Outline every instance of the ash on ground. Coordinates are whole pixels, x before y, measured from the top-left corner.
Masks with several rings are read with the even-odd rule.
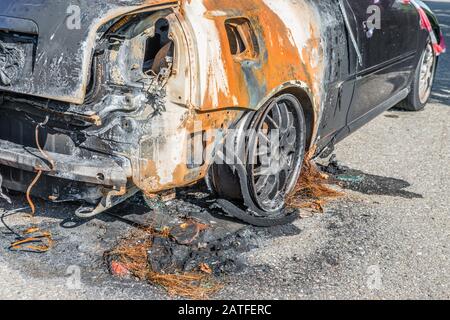
[[[131,246],[141,244],[145,242],[150,244],[147,252],[148,266],[153,272],[164,274],[171,274],[179,272],[192,272],[201,271],[210,273],[216,276],[238,272],[244,269],[246,264],[243,254],[260,247],[270,238],[299,234],[300,230],[292,224],[268,228],[259,228],[247,225],[230,217],[225,216],[219,207],[215,206],[215,201],[200,185],[177,192],[175,199],[165,202],[155,200],[150,203],[141,196],[136,196],[120,209],[115,210],[117,215],[121,212],[135,212],[131,215],[123,215],[122,217],[144,230],[140,237],[131,241]],[[123,260],[121,257],[112,255],[107,260],[111,271],[111,264]],[[139,213],[140,210],[147,211],[149,206],[153,209],[150,213]],[[126,241],[130,244],[130,238]]]
[[[145,268],[160,274],[174,274],[180,272],[193,272],[200,271],[217,275],[236,273],[244,269],[247,264],[243,254],[261,247],[268,240],[275,237],[298,235],[301,231],[293,224],[268,228],[259,228],[247,225],[228,216],[215,204],[216,199],[210,195],[203,183],[189,188],[180,190],[167,201],[153,200],[146,200],[141,196],[136,196],[125,205],[115,210],[115,214],[146,231],[143,235],[131,241],[131,246],[147,243],[148,247],[146,251],[147,259]],[[409,185],[405,182],[397,179],[373,176],[340,164],[333,155],[326,165],[317,164],[321,172],[329,175],[331,179],[324,183],[337,184],[344,188],[369,194],[384,192],[411,197],[421,196],[402,190]],[[119,256],[110,255],[107,260],[110,268],[112,263],[117,263],[124,259]],[[126,272],[124,268],[119,269]]]

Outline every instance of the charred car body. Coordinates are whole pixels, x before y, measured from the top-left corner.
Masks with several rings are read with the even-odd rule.
[[[85,205],[75,213],[83,217],[93,216],[113,206],[140,190],[149,195],[188,185],[205,178],[225,209],[254,224],[281,223],[288,215],[284,208],[284,200],[297,180],[305,151],[316,145],[318,155],[332,149],[333,145],[385,110],[401,102],[409,109],[421,109],[429,97],[438,55],[443,49],[439,27],[433,13],[420,1],[381,0],[375,6],[370,0],[253,0],[237,1],[215,0],[96,0],[75,2],[40,0],[1,0],[0,7],[0,169],[3,186],[54,201],[84,201]],[[268,157],[266,166],[258,159],[262,140],[266,140],[272,130],[278,130],[277,156]],[[233,163],[213,163],[226,145],[236,146],[240,151],[233,154]],[[368,25],[368,20],[379,9],[380,29]],[[201,146],[200,160],[189,151],[194,143]],[[276,147],[269,145],[269,156]]]

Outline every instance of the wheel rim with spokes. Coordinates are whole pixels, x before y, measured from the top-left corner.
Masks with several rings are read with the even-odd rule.
[[[426,103],[431,95],[431,91],[433,83],[435,64],[435,56],[432,45],[428,44],[423,54],[421,61],[420,71],[419,86],[419,98],[421,103]]]
[[[286,196],[291,192],[297,181],[301,168],[301,163],[303,159],[305,146],[305,134],[304,130],[305,120],[301,106],[297,99],[289,94],[280,97],[272,102],[256,123],[255,130],[249,144],[249,163],[248,167],[250,191],[255,202],[264,212],[271,213],[277,212],[284,207]]]

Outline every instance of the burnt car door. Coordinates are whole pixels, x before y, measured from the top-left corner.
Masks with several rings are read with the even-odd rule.
[[[413,6],[402,0],[341,0],[348,17],[348,26],[354,37],[355,46],[359,52],[355,89],[347,120],[352,131],[357,129],[375,116],[399,102],[406,97],[409,80],[415,69],[418,43],[419,17]]]

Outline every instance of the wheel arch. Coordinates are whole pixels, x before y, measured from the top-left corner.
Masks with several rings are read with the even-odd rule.
[[[317,126],[317,115],[318,113],[314,105],[314,99],[310,90],[307,85],[302,82],[297,81],[293,81],[282,85],[273,91],[264,99],[260,103],[257,108],[257,110],[261,109],[264,106],[272,99],[285,94],[291,94],[297,98],[301,104],[304,112],[306,122],[307,132],[306,134],[307,140],[306,146],[307,150],[311,149],[314,143],[313,138],[314,140],[315,133]]]
[[[418,1],[418,2],[421,7],[425,12],[431,24],[433,30],[437,38],[439,39],[440,36],[442,31],[439,21],[437,16],[429,6],[422,1]]]

